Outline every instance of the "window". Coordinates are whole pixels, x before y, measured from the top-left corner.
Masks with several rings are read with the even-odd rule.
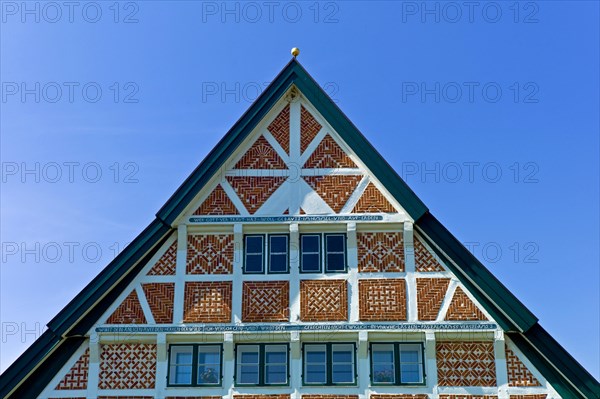
[[[304,369],[303,377],[304,385],[351,385],[356,384],[355,344],[351,343],[330,343],[328,344],[304,344],[303,349],[303,353],[304,357],[303,361]]]
[[[268,263],[268,273],[289,273],[289,236],[284,234],[273,234],[271,235],[246,235],[244,238],[244,273],[251,274],[262,274],[266,271],[265,263]],[[266,249],[265,240],[268,246]],[[267,256],[264,255],[267,250]]]
[[[222,345],[201,345],[170,345],[168,386],[193,386],[220,385],[222,377],[221,359]]]
[[[319,273],[323,271],[322,264],[325,263],[325,273],[337,273],[346,271],[346,234],[336,233],[334,234],[300,234],[300,251],[301,255],[300,262],[300,271],[303,273]]]
[[[236,385],[287,385],[289,372],[288,365],[288,348],[287,344],[240,344],[236,346],[236,375],[235,379]]]
[[[308,273],[317,273],[321,272],[321,236],[318,234],[304,234],[300,236],[301,256],[301,272]]]
[[[423,384],[424,382],[423,349],[422,344],[378,343],[371,343],[371,380],[374,385],[390,385]]]
[[[343,234],[325,234],[325,272],[344,272],[346,269],[346,236]]]
[[[286,235],[269,235],[269,273],[287,273],[288,271],[289,259],[288,252],[289,242],[288,244],[289,237]]]

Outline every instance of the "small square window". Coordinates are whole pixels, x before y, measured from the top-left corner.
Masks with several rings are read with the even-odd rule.
[[[318,234],[302,234],[300,237],[300,248],[301,256],[300,263],[301,272],[306,273],[317,273],[321,272],[321,236]]]
[[[239,344],[236,348],[237,353],[236,362],[236,376],[235,380],[237,385],[288,385],[288,346],[285,344],[261,344],[257,345],[243,344]]]
[[[356,371],[355,360],[355,344],[305,344],[303,348],[304,358],[304,368],[303,379],[305,385],[351,385],[355,384]]]
[[[244,247],[245,254],[244,273],[264,273],[264,235],[246,235],[245,238],[245,249]]]
[[[170,346],[168,379],[168,385],[173,386],[195,386],[220,385],[222,376],[221,357],[222,347],[219,343],[214,345],[194,344],[192,345],[174,345]]]

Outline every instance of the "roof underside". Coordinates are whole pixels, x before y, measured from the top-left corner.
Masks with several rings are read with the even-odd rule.
[[[365,138],[299,63],[293,58],[267,88],[185,181],[158,212],[154,221],[53,319],[48,324],[48,330],[0,376],[0,398],[35,398],[84,340],[84,336],[107,308],[122,292],[174,230],[173,223],[186,207],[290,87],[294,84],[339,134],[354,152],[415,221],[416,227],[449,268],[495,319],[511,339],[561,395],[566,398],[596,398],[600,396],[600,384],[540,327],[535,316],[509,291],[431,214],[423,203]]]

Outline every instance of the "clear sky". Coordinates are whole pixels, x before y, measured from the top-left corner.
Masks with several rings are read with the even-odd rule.
[[[1,367],[3,371],[35,338],[47,322],[83,288],[119,251],[153,219],[153,215],[287,62],[293,45],[302,50],[299,60],[435,214],[483,263],[539,317],[540,323],[598,379],[599,375],[599,108],[599,8],[597,2],[427,2],[278,2],[210,2],[176,1],[44,3],[3,1],[1,35],[1,146],[2,168],[1,203]]]

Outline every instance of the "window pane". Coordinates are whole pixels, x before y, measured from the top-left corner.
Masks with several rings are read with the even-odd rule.
[[[373,363],[393,363],[394,359],[393,358],[393,350],[382,350],[382,351],[373,349],[372,356]]]
[[[373,376],[373,382],[378,383],[391,383],[395,382],[395,376],[394,367],[393,363],[391,364],[374,364],[373,367],[372,378]]]
[[[270,257],[269,268],[270,272],[287,272],[287,265],[288,261],[287,258],[287,254],[271,254]]]
[[[191,365],[187,366],[171,366],[171,383],[176,384],[191,384],[192,380],[192,366]]]
[[[206,364],[204,365],[199,365],[198,370],[198,384],[215,384],[219,383],[220,375],[220,364]]]
[[[306,362],[313,363],[325,363],[326,361],[326,355],[325,351],[321,352],[313,351],[311,351],[306,353]]]
[[[266,363],[287,363],[287,357],[285,352],[267,352],[266,355]]]
[[[417,364],[401,364],[401,383],[415,383],[422,382],[421,373],[421,365]]]
[[[285,384],[287,381],[287,367],[284,363],[284,365],[267,365],[265,375],[265,383],[270,384]]]
[[[301,261],[302,265],[302,271],[305,272],[319,272],[320,270],[320,255],[318,254],[303,254],[302,257]]]
[[[249,364],[247,363],[254,364],[258,364],[258,359],[259,357],[258,352],[253,352],[245,351],[241,353],[241,363],[244,364]]]
[[[421,349],[420,345],[401,345],[400,350],[401,351],[400,356],[400,362],[420,362],[420,357]]]
[[[317,383],[322,384],[326,383],[326,366],[323,364],[309,364],[305,366],[305,383]]]
[[[345,236],[343,235],[327,235],[326,238],[326,251],[329,252],[344,252],[344,244]]]
[[[327,254],[327,271],[344,271],[345,269],[345,255],[342,253],[338,254]]]
[[[247,254],[246,257],[245,271],[251,273],[261,273],[263,270],[263,259],[262,255],[251,255]]]
[[[332,361],[335,363],[339,363],[343,362],[345,363],[349,363],[353,362],[352,350],[334,350],[332,353]]]
[[[303,253],[308,252],[316,253],[320,252],[320,236],[318,235],[304,235],[302,236],[301,237],[301,250]]]
[[[259,365],[252,366],[244,365],[240,367],[239,373],[239,377],[238,383],[245,384],[259,384]]]
[[[198,346],[198,364],[205,364],[209,363],[214,364],[219,364],[220,360],[221,348],[217,346]]]
[[[246,236],[246,253],[251,253],[253,254],[260,253],[262,254],[264,249],[263,238],[265,237],[261,236]]]
[[[273,253],[287,253],[288,241],[288,237],[286,236],[270,236],[270,252]]]
[[[192,353],[190,352],[176,352],[175,355],[175,363],[178,364],[191,364],[192,362]]]
[[[352,364],[334,364],[332,367],[332,383],[350,383],[354,382],[354,369]]]

